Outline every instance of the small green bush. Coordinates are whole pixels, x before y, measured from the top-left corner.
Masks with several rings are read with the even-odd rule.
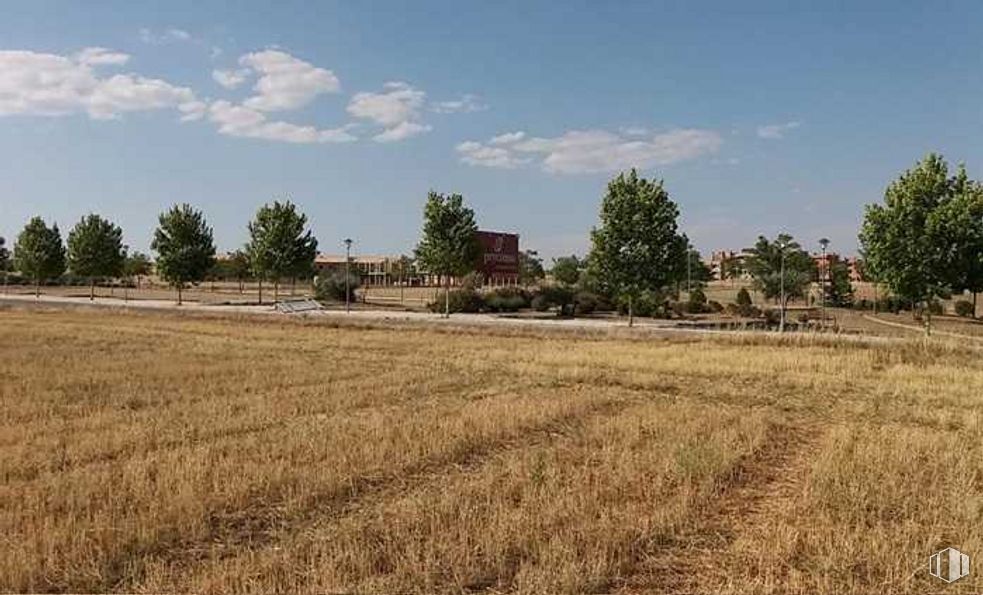
[[[345,293],[346,285],[344,271],[337,271],[318,277],[315,283],[315,298],[322,301],[331,301],[344,302],[346,298]],[[356,301],[356,291],[360,284],[359,276],[352,272],[349,276],[349,298],[352,302]]]
[[[526,291],[520,288],[513,288],[502,288],[491,291],[484,295],[484,300],[487,310],[494,312],[514,312],[530,306],[530,294]]]
[[[475,291],[467,288],[451,290],[449,296],[449,311],[452,313],[477,313],[485,310],[486,305],[481,295]],[[442,313],[445,311],[445,293],[439,293],[436,300],[428,304],[428,308],[431,312]]]
[[[601,301],[598,296],[589,292],[583,291],[577,293],[574,297],[574,301],[576,314],[587,315],[595,312],[598,308]]]
[[[709,311],[713,313],[719,313],[724,310],[724,306],[719,302],[714,300],[710,300],[707,304]]]
[[[739,291],[736,297],[736,304],[739,306],[752,306],[752,300],[750,295],[746,288],[742,287]]]
[[[974,303],[964,300],[955,301],[954,310],[957,316],[969,318],[975,316]]]

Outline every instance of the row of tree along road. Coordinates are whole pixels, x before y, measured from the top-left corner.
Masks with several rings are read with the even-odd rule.
[[[930,313],[933,301],[966,291],[976,294],[983,289],[983,185],[969,178],[963,166],[951,177],[942,157],[931,154],[888,186],[883,203],[868,205],[860,236],[865,276],[887,287],[895,297]],[[691,283],[706,280],[709,273],[678,224],[679,210],[660,180],[642,178],[634,169],[612,179],[601,202],[598,225],[591,230],[591,251],[585,259],[565,258],[554,260],[555,293],[542,296],[561,308],[576,311],[577,294],[561,291],[576,286],[593,301],[604,300],[625,312],[631,325],[639,306],[648,314],[685,282],[693,300]],[[151,260],[143,254],[127,252],[120,227],[94,213],[79,220],[63,245],[59,229],[37,217],[28,222],[14,244],[13,260],[0,237],[0,271],[15,270],[33,281],[37,292],[44,281],[66,273],[89,279],[91,299],[97,279],[148,274]],[[289,201],[275,201],[261,207],[249,223],[249,242],[229,260],[240,279],[247,274],[259,283],[261,303],[263,282],[271,283],[277,301],[282,279],[313,278],[318,244],[304,215]],[[431,191],[424,208],[421,239],[415,251],[415,268],[444,280],[443,313],[452,311],[451,279],[465,277],[475,269],[479,251],[475,216],[460,194],[443,195]],[[202,212],[184,203],[161,213],[151,246],[156,274],[176,289],[181,304],[183,288],[203,281],[216,266],[214,235]],[[754,279],[755,287],[779,305],[783,323],[789,299],[803,297],[817,278],[815,260],[790,236],[782,233],[772,241],[762,236],[746,254],[742,269]],[[824,297],[837,306],[852,291],[841,264],[821,275]],[[542,268],[533,252],[526,252],[522,269],[541,276]]]

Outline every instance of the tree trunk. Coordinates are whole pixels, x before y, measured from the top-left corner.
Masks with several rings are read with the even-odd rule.
[[[243,281],[241,278],[237,281],[239,281],[239,292],[241,296],[244,292],[244,286]]]
[[[94,294],[95,280],[94,278],[90,278],[90,302],[95,300],[94,299]]]
[[[291,288],[290,295],[293,296],[295,295],[297,277],[293,277],[291,280]]]
[[[274,282],[274,304],[278,303],[279,279],[278,277]]]
[[[633,328],[633,300],[632,296],[628,296],[628,326]]]
[[[444,317],[449,318],[450,311],[449,308],[449,301],[450,281],[450,277],[449,275],[445,277],[445,308]]]
[[[925,314],[925,325],[926,337],[931,337],[931,312],[929,308],[930,307],[926,307]]]
[[[177,286],[177,290],[178,298],[177,305],[180,306],[183,304],[183,295],[182,291],[183,287],[182,288],[183,283],[179,283]]]
[[[263,305],[263,281],[261,277],[258,281],[258,299],[259,305]]]
[[[973,294],[973,319],[977,319],[977,304],[978,292],[974,291]]]
[[[40,293],[40,278],[36,276],[35,281],[35,295],[36,299],[39,299]]]

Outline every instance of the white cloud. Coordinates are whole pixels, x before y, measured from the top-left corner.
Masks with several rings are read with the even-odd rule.
[[[677,129],[662,133],[654,134],[643,140],[601,130],[574,130],[554,138],[526,138],[522,132],[503,134],[492,138],[487,145],[471,141],[459,144],[457,150],[463,163],[489,167],[512,168],[531,161],[538,155],[542,169],[556,173],[586,173],[616,171],[633,167],[644,168],[692,159],[716,152],[722,144],[721,136],[715,131],[696,129]]]
[[[101,47],[86,48],[74,55],[76,61],[81,64],[89,66],[108,65],[122,65],[129,61],[130,56],[124,53],[112,51]]]
[[[251,71],[248,69],[217,69],[212,71],[212,78],[220,85],[227,89],[233,89],[245,82]]]
[[[318,129],[312,126],[302,126],[280,121],[268,121],[264,112],[240,105],[236,105],[224,100],[213,102],[208,111],[210,121],[218,125],[219,132],[229,136],[261,139],[294,143],[335,143],[355,141],[356,137],[349,133],[347,127],[332,129]]]
[[[183,42],[194,41],[193,36],[188,32],[184,30],[176,28],[169,28],[161,32],[156,32],[148,28],[141,28],[138,33],[142,42],[152,45],[162,45],[174,42]]]
[[[409,138],[432,130],[432,126],[410,121],[404,121],[374,136],[372,139],[378,142],[395,142]]]
[[[86,48],[72,57],[28,51],[0,51],[0,115],[28,115],[57,116],[83,112],[95,119],[113,119],[125,112],[153,110],[168,108],[182,109],[186,117],[195,112],[196,96],[190,88],[173,85],[165,81],[132,74],[117,74],[107,78],[99,76],[96,66],[124,64],[128,59],[127,55],[100,48]]]
[[[431,111],[438,113],[469,113],[486,110],[488,106],[482,103],[477,95],[469,94],[464,94],[458,99],[433,103],[430,107]]]
[[[800,126],[800,122],[796,121],[792,121],[782,124],[776,124],[764,125],[757,128],[757,137],[764,139],[783,139],[786,133]]]
[[[521,131],[515,131],[517,132],[506,133],[495,136],[490,139],[489,144],[496,145],[505,145],[514,143],[522,140],[526,137],[525,132]]]
[[[317,67],[280,50],[270,49],[243,55],[239,61],[241,65],[258,73],[259,78],[254,87],[256,94],[245,101],[244,105],[254,110],[267,111],[278,111],[295,109],[305,106],[319,95],[327,93],[334,93],[340,91],[340,82],[332,71]]]
[[[489,146],[473,141],[466,141],[457,145],[456,150],[460,155],[461,162],[471,165],[494,168],[513,169],[528,162],[530,160],[517,157],[514,153],[505,148],[497,146]]]
[[[354,95],[346,108],[348,113],[355,117],[369,120],[384,127],[384,131],[373,138],[379,142],[390,142],[405,139],[431,130],[430,126],[420,122],[421,112],[425,102],[426,93],[403,82],[386,82],[381,93],[361,92]]]

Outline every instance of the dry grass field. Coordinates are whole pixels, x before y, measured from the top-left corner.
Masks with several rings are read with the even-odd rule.
[[[828,338],[720,337],[703,340],[637,340],[413,328],[363,328],[291,321],[0,308],[0,591],[268,593],[384,592],[663,593],[969,593],[983,590],[979,572],[949,587],[927,576],[927,556],[948,545],[983,557],[983,362],[979,348],[917,339],[865,344]]]

